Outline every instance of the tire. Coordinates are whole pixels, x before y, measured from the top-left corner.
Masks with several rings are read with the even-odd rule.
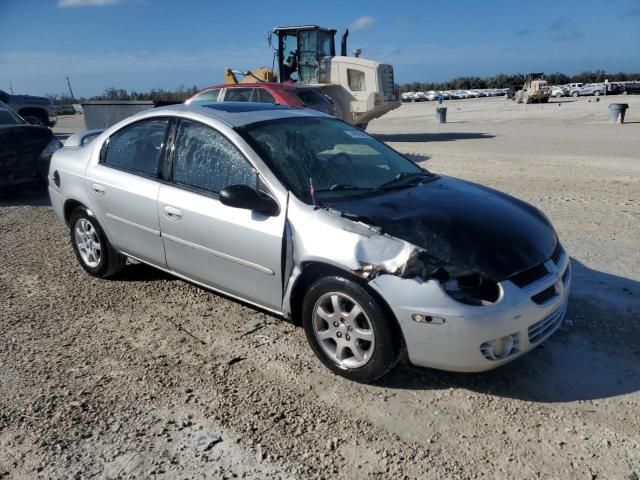
[[[626,95],[624,96],[628,95],[628,93],[626,90],[622,92],[622,95]]]
[[[570,95],[573,97],[579,97],[579,93],[578,92],[574,92]]]
[[[96,218],[83,207],[77,207],[70,216],[70,237],[74,252],[78,261],[85,271],[93,276],[101,278],[108,278],[122,269],[126,262],[126,257],[113,249]]]
[[[556,98],[560,98],[562,97],[562,93],[560,92],[556,93],[555,96]]]
[[[601,94],[599,90],[595,90],[593,94],[595,96],[600,96]]]
[[[353,381],[369,383],[379,379],[395,367],[399,360],[402,349],[400,340],[391,323],[396,320],[387,317],[379,301],[364,288],[355,282],[339,276],[331,276],[319,279],[309,289],[304,298],[302,310],[303,325],[307,339],[314,353],[324,365],[335,373]]]

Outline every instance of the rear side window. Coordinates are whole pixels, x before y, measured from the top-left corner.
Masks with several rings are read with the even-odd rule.
[[[261,88],[257,88],[259,89],[256,89],[258,95],[256,96],[259,98],[252,100],[262,103],[276,103],[275,99],[274,98],[267,90]]]
[[[226,102],[251,102],[252,98],[253,88],[228,88],[225,93],[224,100]]]
[[[192,99],[190,103],[193,104],[203,104],[214,103],[218,102],[218,97],[221,89],[211,89],[201,93]]]
[[[233,144],[220,133],[205,125],[189,120],[181,120],[177,130],[173,163],[173,182],[178,184],[212,193],[218,193],[224,188],[231,185],[242,184],[256,188],[258,176],[255,171]]]
[[[150,119],[141,121],[123,128],[110,137],[107,146],[102,162],[107,165],[128,170],[146,175],[157,176],[159,171],[159,160],[165,141],[169,119]]]
[[[305,106],[320,107],[330,107],[331,105],[330,101],[326,97],[320,93],[312,89],[298,89],[295,93],[298,98],[303,102]]]

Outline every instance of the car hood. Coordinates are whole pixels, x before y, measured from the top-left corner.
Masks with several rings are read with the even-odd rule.
[[[380,227],[385,233],[411,243],[425,250],[429,262],[434,269],[442,267],[451,274],[480,273],[496,281],[500,281],[540,263],[550,258],[557,242],[556,233],[547,218],[536,208],[518,199],[486,187],[450,177],[440,176],[417,186],[398,190],[377,196],[352,198],[323,204],[370,224]]]

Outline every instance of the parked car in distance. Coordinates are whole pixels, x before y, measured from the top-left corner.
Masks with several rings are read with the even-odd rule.
[[[623,95],[632,94],[640,94],[640,82],[623,82],[621,88],[621,92]]]
[[[570,94],[572,97],[587,96],[591,95],[596,96],[605,95],[605,88],[604,84],[598,84],[592,83],[590,84],[585,84],[579,87],[570,88]]]
[[[532,205],[490,188],[427,171],[365,132],[328,115],[316,111],[265,104],[225,102],[169,106],[141,112],[104,131],[85,145],[85,132],[72,136],[51,161],[49,191],[54,212],[69,227],[71,244],[81,266],[92,276],[107,277],[124,268],[128,256],[195,283],[302,323],[311,348],[323,364],[336,373],[357,381],[373,381],[393,368],[405,352],[413,365],[456,371],[481,371],[498,367],[535,348],[558,329],[565,315],[571,280],[570,263],[548,218]]]
[[[3,192],[9,187],[27,183],[42,182],[46,180],[50,159],[53,153],[62,146],[49,128],[29,124],[15,112],[5,104],[0,101],[0,188]]]
[[[248,102],[269,103],[304,108],[308,108],[332,115],[336,114],[336,107],[329,98],[317,90],[307,86],[283,83],[268,83],[250,83],[228,84],[208,87],[197,93],[183,103],[188,104],[207,104],[221,102]]]
[[[31,124],[49,127],[53,127],[57,121],[57,115],[50,99],[43,97],[27,95],[13,95],[1,90],[0,91],[0,102],[2,102],[20,115],[25,120]]]
[[[568,87],[564,86],[552,86],[551,89],[551,95],[554,97],[559,98],[567,96],[569,96],[570,92]]]

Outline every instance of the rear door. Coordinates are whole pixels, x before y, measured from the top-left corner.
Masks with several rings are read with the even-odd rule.
[[[217,130],[193,120],[181,119],[177,128],[171,163],[170,182],[160,186],[158,206],[162,236],[164,242],[168,267],[176,273],[224,292],[277,311],[281,309],[282,293],[281,255],[285,216],[283,207],[277,216],[267,216],[254,211],[226,206],[219,201],[218,194],[226,186],[240,184],[248,185],[269,193],[261,183],[258,173],[230,140]]]
[[[161,267],[166,267],[164,249],[160,235],[157,201],[160,184],[159,179],[161,157],[163,157],[170,120],[166,118],[149,118],[128,125],[116,132],[103,144],[98,162],[90,162],[86,172],[86,186],[99,221],[104,226],[110,241],[115,248],[137,258]]]

